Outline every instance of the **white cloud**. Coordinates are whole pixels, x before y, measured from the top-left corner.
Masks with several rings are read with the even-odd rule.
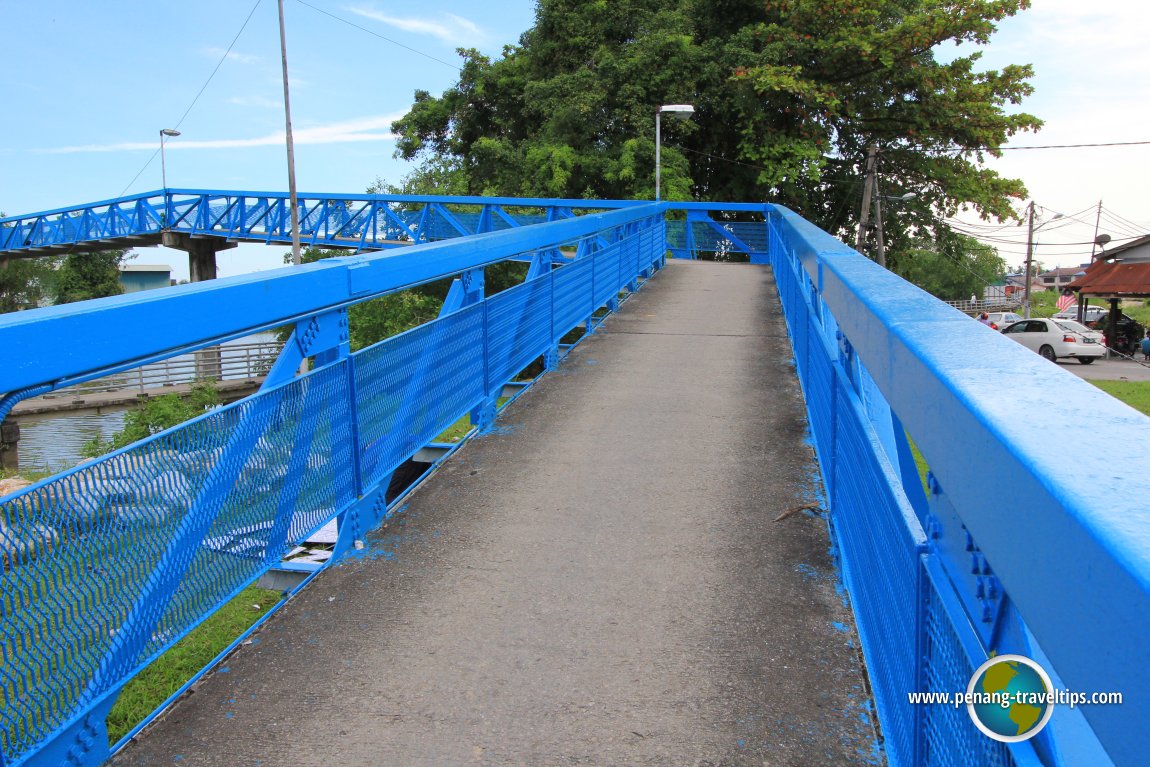
[[[293,130],[294,143],[298,145],[312,145],[388,141],[395,139],[390,130],[391,123],[403,115],[388,115],[367,117],[324,125],[297,127]],[[167,151],[244,148],[268,146],[284,146],[285,140],[282,130],[264,136],[245,138],[198,140],[181,138],[169,140],[165,145]],[[111,144],[98,144],[80,145],[37,150],[49,154],[60,154],[154,150],[158,147],[158,142],[126,142]]]
[[[253,64],[260,61],[260,57],[255,55],[242,53],[235,51],[225,51],[225,49],[214,47],[208,47],[203,50],[204,55],[210,58],[217,59],[224,57],[229,61],[241,64]]]
[[[358,6],[348,6],[346,10],[359,16],[408,32],[434,36],[451,45],[473,45],[483,40],[486,36],[482,29],[472,21],[454,14],[446,13],[441,16],[442,21],[431,21],[424,18],[392,16],[372,7]]]

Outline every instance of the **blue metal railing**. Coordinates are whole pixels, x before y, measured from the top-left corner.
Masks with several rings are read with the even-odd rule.
[[[1141,764],[1140,723],[1150,708],[1150,674],[1141,645],[1150,625],[1150,524],[1135,493],[1149,467],[1112,460],[1112,445],[1146,445],[1150,420],[885,271],[785,209],[759,205],[644,205],[589,215],[565,216],[577,203],[553,200],[552,223],[504,229],[385,255],[346,257],[277,271],[0,317],[0,345],[7,351],[0,389],[11,393],[60,386],[275,326],[292,324],[296,331],[260,394],[30,487],[0,504],[5,569],[0,580],[4,666],[0,667],[0,763],[96,763],[108,751],[102,721],[124,681],[279,558],[288,546],[331,517],[340,519],[340,553],[386,514],[385,491],[394,468],[462,415],[489,426],[502,385],[540,355],[553,365],[559,338],[659,266],[667,248],[680,255],[741,252],[774,268],[827,493],[833,535],[859,628],[888,761],[893,765]],[[1003,745],[980,734],[962,708],[910,705],[907,693],[964,691],[973,670],[994,651],[1038,658],[1059,685],[1083,692],[1123,691],[1124,705],[1058,709],[1049,726],[1033,741]],[[441,318],[354,354],[347,349],[346,308],[357,301],[457,274]],[[511,257],[531,260],[527,282],[485,299],[482,267]],[[457,219],[461,208],[448,198],[427,198],[419,215],[438,209]],[[928,493],[919,481],[907,434],[930,465]],[[319,368],[301,378],[293,375],[303,357],[314,357]],[[767,225],[727,219],[766,212]]]
[[[620,291],[633,290],[662,263],[664,252],[663,206],[648,205],[425,246],[396,255],[345,258],[264,274],[261,279],[235,278],[0,317],[0,342],[25,359],[4,371],[0,387],[9,391],[180,350],[270,325],[292,322],[297,329],[260,393],[27,488],[0,503],[0,542],[6,558],[0,580],[3,664],[0,668],[0,758],[6,763],[98,763],[109,754],[104,720],[123,684],[222,604],[280,560],[290,547],[333,517],[340,521],[336,557],[382,519],[391,472],[463,416],[489,426],[505,384],[540,356],[553,366],[561,337],[580,324],[592,328],[597,309],[616,305]],[[348,349],[346,306],[352,303],[458,273],[440,318],[353,354]],[[526,282],[485,299],[481,267],[528,254],[532,263]],[[88,343],[144,316],[176,333],[134,334],[116,345]],[[318,368],[304,376],[293,375],[303,357],[315,358]],[[574,260],[559,252],[559,246],[574,246]]]
[[[1150,627],[1150,519],[1136,489],[1144,485],[1150,464],[1112,446],[1135,447],[1150,442],[1150,419],[900,279],[783,208],[770,211],[770,252],[831,508],[832,525],[858,624],[891,765],[1145,764],[1143,723],[1150,712],[1150,670],[1144,646]],[[975,728],[964,707],[910,705],[909,691],[965,692],[974,670],[993,654],[1017,653],[1037,660],[1050,672],[1054,686],[1080,692],[1122,692],[1124,704],[1056,708],[1048,726],[1032,740],[1008,744],[989,739]],[[923,491],[907,437],[908,433],[929,465],[928,492]]]
[[[156,244],[165,230],[199,236],[263,243],[291,243],[289,198],[286,193],[266,192],[167,189],[31,214],[0,218],[0,255],[35,255]],[[300,194],[298,198],[300,237],[304,245],[370,250],[429,242],[572,217],[579,211],[616,209],[638,205],[642,201],[602,201],[475,197],[448,198],[412,195]]]

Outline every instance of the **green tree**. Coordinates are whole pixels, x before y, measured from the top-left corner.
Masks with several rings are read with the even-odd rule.
[[[0,313],[9,312],[36,307],[53,295],[55,289],[56,267],[56,260],[50,257],[38,258],[0,258]]]
[[[654,113],[659,103],[694,103],[697,115],[689,122],[664,121],[664,197],[668,199],[765,200],[786,204],[829,231],[844,235],[856,225],[860,206],[862,169],[868,145],[877,146],[887,191],[915,189],[919,197],[905,207],[887,235],[892,251],[945,227],[939,219],[969,205],[985,217],[1013,217],[1010,198],[1025,195],[1024,185],[981,166],[982,159],[1018,132],[1039,128],[1039,119],[1009,110],[1031,91],[1029,65],[977,72],[978,51],[943,62],[934,55],[943,43],[987,44],[997,22],[1030,6],[1026,0],[538,0],[535,25],[497,61],[465,49],[459,82],[439,96],[417,90],[411,110],[393,125],[400,157],[423,161],[405,184],[479,194],[614,198],[653,197]]]
[[[986,286],[1000,279],[1005,274],[1005,263],[995,249],[979,242],[975,238],[943,230],[935,240],[920,238],[915,240],[890,264],[890,268],[904,278],[939,298],[946,300],[966,299],[973,294],[982,295]]]
[[[186,395],[174,393],[148,399],[126,414],[123,428],[112,435],[110,440],[93,439],[84,445],[82,451],[85,457],[95,458],[185,422],[219,406],[221,401],[214,380],[197,381]]]
[[[123,292],[119,277],[119,268],[125,256],[125,251],[115,250],[94,253],[69,255],[65,257],[57,272],[55,290],[55,304],[62,304],[119,294]]]

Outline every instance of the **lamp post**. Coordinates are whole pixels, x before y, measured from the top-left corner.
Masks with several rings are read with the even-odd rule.
[[[655,202],[660,201],[661,197],[661,114],[666,113],[680,120],[687,120],[695,111],[693,105],[685,104],[661,105],[656,114],[656,139],[655,176]]]
[[[278,13],[281,53],[285,119],[285,132],[287,156],[292,253],[293,265],[298,266],[302,264],[300,243],[298,201],[296,187],[294,155],[294,146],[292,130],[288,68],[283,0],[278,0]]]
[[[1057,213],[1048,221],[1035,225],[1035,205],[1032,200],[1029,206],[1027,251],[1024,272],[1024,286],[1023,317],[1029,320],[1031,311],[1031,303],[1030,299],[1032,278],[1031,273],[1033,252],[1035,247],[1034,236],[1045,224],[1063,217],[1062,213]]]
[[[162,182],[164,190],[167,190],[166,177],[166,166],[164,150],[165,142],[165,137],[177,137],[181,135],[180,131],[166,128],[159,131],[160,137],[161,164],[162,168]]]

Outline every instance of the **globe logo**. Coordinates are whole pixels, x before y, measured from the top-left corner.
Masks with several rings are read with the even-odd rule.
[[[1005,654],[990,658],[978,668],[972,676],[967,690],[968,712],[977,728],[989,737],[1001,742],[1017,742],[1031,739],[1044,728],[1053,713],[1053,686],[1047,672],[1034,661],[1024,656],[1013,654]]]

